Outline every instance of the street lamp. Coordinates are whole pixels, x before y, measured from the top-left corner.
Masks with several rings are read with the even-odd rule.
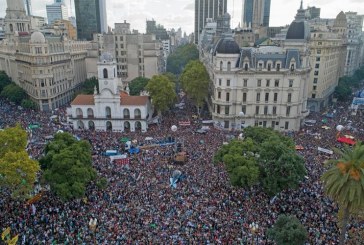
[[[256,223],[254,222],[250,224],[249,227],[252,234],[253,235],[252,240],[252,244],[254,244],[254,236],[258,231],[259,225]],[[258,237],[256,234],[256,244],[258,244]]]
[[[245,113],[241,111],[242,112],[239,112],[238,116],[235,117],[239,120],[238,125],[240,125],[235,127],[239,130],[243,129],[241,128],[242,124],[242,120],[245,115]]]

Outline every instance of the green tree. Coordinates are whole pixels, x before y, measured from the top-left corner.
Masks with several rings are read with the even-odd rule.
[[[10,85],[5,86],[0,95],[19,105],[23,99],[27,97],[26,93],[24,90],[14,83],[8,84]]]
[[[45,170],[44,175],[44,179],[50,184],[51,190],[63,200],[69,200],[75,198],[80,198],[84,196],[87,184],[96,178],[96,173],[92,166],[91,147],[87,141],[82,140],[78,141],[69,133],[57,133],[52,142],[48,143],[45,149],[45,156],[39,161]]]
[[[0,94],[1,92],[5,86],[9,85],[11,83],[11,79],[4,71],[0,71]]]
[[[174,103],[176,101],[177,97],[175,90],[175,85],[167,76],[161,75],[156,75],[152,77],[152,78],[148,83],[146,87],[147,92],[148,91],[151,98],[154,106],[158,112],[159,116],[160,115],[165,111],[171,107]]]
[[[364,145],[359,141],[352,149],[347,147],[346,146],[343,150],[335,149],[335,152],[339,155],[339,159],[333,159],[327,162],[333,166],[321,176],[324,184],[324,189],[326,194],[337,202],[340,208],[339,212],[339,216],[341,231],[339,244],[345,244],[345,236],[347,229],[347,225],[351,214],[363,212],[364,208]]]
[[[36,175],[39,170],[39,163],[30,159],[25,149],[27,141],[27,133],[18,125],[15,127],[6,129],[0,132],[0,187],[10,190],[13,197],[22,199],[26,197],[30,192],[36,179]]]
[[[170,72],[176,75],[177,75],[181,74],[186,64],[192,60],[198,60],[199,56],[199,52],[195,44],[186,44],[186,45],[182,45],[176,48],[176,50],[168,56],[167,61],[167,69],[166,67],[167,72]]]
[[[21,105],[23,108],[30,109],[36,109],[38,108],[37,104],[33,101],[29,99],[23,99],[21,103]]]
[[[129,84],[130,95],[135,96],[140,95],[140,92],[144,90],[150,79],[143,77],[138,77],[134,79],[133,79]]]
[[[198,114],[200,114],[200,108],[203,106],[204,102],[208,95],[209,81],[209,76],[205,67],[202,62],[198,61],[199,60],[195,60],[189,62],[186,66],[181,76],[181,80],[182,86],[184,90],[187,94],[194,102],[197,108]]]
[[[268,230],[268,237],[273,240],[280,245],[301,245],[305,244],[308,236],[307,230],[305,228],[295,216],[280,215],[277,220],[273,227]]]

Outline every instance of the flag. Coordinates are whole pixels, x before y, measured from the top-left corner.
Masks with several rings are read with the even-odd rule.
[[[8,236],[10,233],[10,229],[11,231],[10,227],[8,227],[2,232],[1,237],[3,241],[7,235]]]
[[[19,235],[16,235],[16,236],[11,239],[11,240],[7,242],[8,244],[9,245],[16,245],[16,244],[18,240]]]

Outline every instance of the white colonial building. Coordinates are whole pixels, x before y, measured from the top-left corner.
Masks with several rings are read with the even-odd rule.
[[[152,110],[149,96],[129,96],[128,92],[123,90],[123,85],[121,81],[117,76],[117,64],[110,53],[103,53],[100,58],[98,64],[99,93],[95,87],[94,95],[78,95],[73,101],[68,111],[69,121],[72,122],[75,129],[80,129],[99,130],[104,131],[108,130],[113,131],[137,131],[139,130],[143,132],[147,130],[147,120],[152,114]]]

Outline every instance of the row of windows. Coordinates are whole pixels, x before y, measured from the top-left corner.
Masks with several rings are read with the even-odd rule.
[[[265,128],[269,126],[267,126],[267,121],[260,121],[256,120],[254,123],[255,126],[261,126]],[[271,127],[274,128],[276,127],[274,126],[279,126],[279,122],[277,121],[271,121]],[[224,121],[224,128],[228,129],[230,126],[230,121]],[[289,128],[289,122],[287,121],[285,121],[285,123],[284,127],[280,127],[283,129],[288,130]]]
[[[271,81],[270,79],[266,79],[265,81],[265,85],[266,87],[270,87]],[[280,80],[276,79],[274,81],[274,87],[279,87],[280,83]],[[262,79],[258,79],[257,82],[257,87],[261,87],[262,85]],[[289,82],[288,86],[291,87],[293,87],[294,80],[291,79],[287,82]],[[246,87],[247,87],[248,83],[248,81],[247,79],[243,79],[243,86]],[[226,81],[226,86],[228,87],[232,84],[228,78]],[[219,79],[218,81],[218,85],[221,86],[222,86],[222,79]]]
[[[106,118],[111,118],[111,108],[107,106],[106,108],[105,106],[105,114]],[[76,115],[78,118],[82,118],[83,116],[83,110],[80,108],[76,108]],[[130,116],[130,110],[126,108],[124,109],[123,110],[123,117],[125,118],[129,118]],[[87,117],[92,118],[94,117],[94,112],[92,108],[88,108],[87,111]],[[138,109],[134,109],[134,117],[136,118],[140,118],[141,116],[141,110],[137,108]]]
[[[268,115],[277,115],[277,106],[260,106],[256,106],[255,110],[255,114],[257,115],[261,114]],[[287,116],[291,116],[291,106],[286,106],[286,111],[285,115]],[[228,106],[224,106],[224,113],[225,115],[229,115],[230,113],[230,107]],[[220,105],[217,105],[216,108],[216,112],[217,114],[221,114],[222,110]],[[241,110],[245,115],[246,113],[246,107],[244,104],[241,109]],[[262,107],[262,109],[260,108]]]
[[[287,103],[291,103],[292,101],[292,94],[290,93],[288,93],[287,98]],[[256,95],[256,102],[260,102],[261,100],[261,93],[258,92]],[[270,93],[265,93],[264,101],[267,102],[269,102]],[[229,102],[230,100],[230,93],[228,92],[226,92],[225,97],[226,101]],[[243,103],[247,102],[247,93],[243,93],[243,97],[242,101]],[[274,93],[273,97],[273,101],[276,102],[278,101],[278,93]],[[220,99],[222,98],[222,94],[221,91],[218,91],[217,98]],[[314,86],[314,90],[316,90],[316,86]]]

